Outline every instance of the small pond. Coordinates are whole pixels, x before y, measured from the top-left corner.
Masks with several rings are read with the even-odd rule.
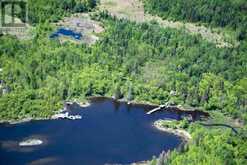
[[[56,38],[58,38],[60,36],[67,36],[77,40],[81,40],[82,36],[82,34],[80,33],[75,32],[72,30],[64,28],[60,28],[55,32],[50,35],[50,37],[51,39]]]
[[[144,105],[131,105],[104,98],[93,98],[89,107],[80,107],[76,104],[69,106],[68,110],[71,114],[83,116],[81,120],[59,120],[33,121],[14,125],[4,124],[0,124],[0,141],[1,145],[0,150],[0,164],[12,165],[39,164],[80,165],[92,165],[115,164],[117,163],[124,164],[146,160],[150,160],[153,156],[157,156],[163,151],[171,150],[177,147],[182,143],[182,139],[175,135],[166,132],[162,132],[153,127],[153,122],[158,119],[170,118],[171,119],[180,119],[183,114],[169,111],[158,112],[151,115],[145,113],[155,107]],[[42,145],[36,146],[18,146],[19,142],[29,138],[37,138],[43,141]]]

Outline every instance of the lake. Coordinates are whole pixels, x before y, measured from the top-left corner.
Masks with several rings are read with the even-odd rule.
[[[119,102],[105,98],[95,98],[91,100],[91,106],[83,108],[76,104],[69,106],[68,110],[70,114],[83,116],[81,120],[57,120],[33,121],[14,125],[4,124],[0,124],[0,140],[1,144],[0,151],[0,164],[10,165],[39,164],[65,165],[69,164],[78,165],[93,165],[112,164],[116,163],[125,164],[146,160],[150,160],[153,156],[157,156],[163,151],[172,150],[177,147],[182,143],[182,139],[175,135],[165,132],[160,131],[153,127],[153,122],[159,119],[169,118],[170,119],[181,119],[183,114],[170,111],[157,112],[151,115],[145,113],[155,107],[146,105],[128,105],[127,103]],[[37,138],[42,140],[43,144],[39,146],[20,147],[18,143],[29,138]]]

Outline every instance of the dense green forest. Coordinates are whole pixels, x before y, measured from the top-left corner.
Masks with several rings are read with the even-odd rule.
[[[206,23],[212,26],[227,27],[236,30],[238,39],[242,40],[247,37],[247,4],[246,0],[185,0],[143,0],[145,6],[145,10],[151,14],[158,15],[164,18],[168,18],[178,20],[183,20],[191,22],[197,22]]]
[[[4,100],[0,106],[4,107],[8,104],[5,99],[15,101],[14,93],[18,95],[18,93],[24,94],[33,101],[32,97],[36,97],[39,101],[48,99],[53,103],[61,101],[68,98],[92,95],[96,94],[101,95],[113,95],[115,90],[110,87],[118,85],[122,87],[123,94],[127,92],[130,85],[131,84],[133,96],[138,100],[150,101],[159,103],[163,103],[170,100],[178,104],[188,104],[192,106],[201,106],[208,110],[213,110],[217,109],[225,113],[246,119],[246,84],[247,80],[246,75],[247,71],[246,64],[246,42],[236,49],[221,49],[217,48],[213,45],[203,41],[195,36],[191,36],[180,31],[169,29],[163,29],[156,25],[143,24],[141,25],[122,20],[120,21],[109,18],[103,20],[108,31],[103,35],[102,40],[92,47],[74,45],[69,43],[62,45],[55,41],[49,40],[48,36],[52,27],[48,24],[43,24],[37,27],[36,38],[32,41],[19,41],[13,38],[7,37],[2,37],[0,41],[1,66],[3,70],[1,77],[8,85],[12,92],[8,95],[1,97],[0,101]],[[13,111],[4,111],[0,113],[8,116]],[[26,111],[32,107],[28,106],[30,108],[22,108]],[[171,91],[175,91],[175,94],[171,95]],[[30,91],[35,96],[30,96]]]
[[[243,37],[240,45],[235,48],[218,48],[213,44],[203,40],[198,36],[191,35],[183,31],[161,27],[155,23],[147,23],[139,24],[114,18],[103,12],[94,14],[93,18],[103,23],[106,32],[101,34],[100,39],[96,44],[91,46],[67,42],[62,44],[57,40],[51,40],[49,36],[55,28],[49,21],[56,21],[66,15],[74,12],[91,10],[95,5],[95,1],[82,1],[64,0],[64,4],[57,0],[45,1],[29,0],[30,5],[30,15],[32,22],[36,24],[33,34],[34,38],[30,40],[19,40],[12,36],[6,35],[0,37],[0,90],[8,89],[6,93],[0,92],[0,119],[21,119],[27,117],[48,117],[61,108],[64,100],[70,100],[75,98],[82,99],[86,97],[95,95],[123,97],[129,100],[144,101],[162,104],[169,102],[186,106],[199,107],[211,113],[216,111],[230,117],[240,119],[247,122],[247,40]],[[247,152],[246,125],[240,131],[238,136],[229,131],[220,129],[209,129],[194,123],[187,128],[193,136],[193,141],[180,151],[173,151],[167,160],[168,164],[246,164],[247,160]],[[217,26],[226,26],[238,30],[246,26],[245,3],[240,0],[235,3],[226,0],[222,1],[205,0],[199,1],[181,1],[155,0],[144,0],[148,10],[163,16],[193,21],[202,21]],[[187,7],[192,9],[196,17],[190,18],[189,10],[182,5],[186,2]],[[197,6],[207,5],[211,6],[202,7],[203,11],[197,15]],[[220,12],[211,12],[207,10],[215,5]],[[228,19],[228,16],[223,15],[223,11],[230,15],[231,21],[222,19]],[[175,2],[177,10],[170,7]],[[205,18],[199,15],[209,16],[209,18]],[[167,7],[161,4],[166,2]]]
[[[247,145],[246,138],[243,132],[238,135],[233,134],[230,130],[214,129],[209,129],[204,127],[197,124],[191,124],[189,129],[192,133],[193,137],[193,142],[192,142],[183,148],[180,149],[180,151],[171,152],[168,158],[164,160],[164,164],[180,165],[184,164],[195,165],[209,165],[213,164],[222,165],[228,164],[235,165],[243,165],[247,163],[246,156],[246,147]]]
[[[36,23],[48,21],[53,22],[57,21],[63,17],[69,15],[70,13],[81,12],[91,11],[96,5],[97,1],[95,0],[28,0],[28,13],[29,21],[32,23]]]
[[[185,129],[191,133],[194,141],[190,141],[188,145],[182,146],[175,151],[171,152],[168,152],[164,155],[161,154],[158,158],[153,159],[150,164],[153,165],[161,165],[159,164],[165,165],[169,164],[178,165],[184,164],[195,165],[201,164],[205,165],[218,164],[216,165],[225,164],[237,164],[239,165],[246,164],[246,149],[245,149],[247,145],[246,140],[246,135],[244,135],[244,132],[238,132],[238,136],[229,130],[220,128],[213,128],[201,126],[198,122],[189,124],[187,120],[175,121],[168,121],[164,120],[160,121],[164,127],[168,128],[177,129],[181,128]]]

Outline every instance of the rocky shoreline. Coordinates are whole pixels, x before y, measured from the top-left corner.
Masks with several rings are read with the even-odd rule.
[[[90,106],[91,105],[88,101],[84,102],[79,102],[81,101],[73,100],[75,101],[69,101],[64,103],[67,105],[69,105],[78,104],[79,106],[84,108]]]
[[[164,127],[162,125],[162,120],[158,120],[154,122],[154,127],[158,129],[159,130],[171,133],[181,137],[187,142],[191,140],[192,138],[192,136],[186,131],[182,129],[175,129]]]
[[[80,107],[85,108],[91,105],[90,102],[90,100],[101,98],[104,99],[111,99],[115,100],[119,102],[123,102],[128,104],[129,105],[145,105],[154,107],[160,107],[160,105],[151,103],[150,102],[140,101],[135,100],[129,101],[126,99],[116,99],[112,97],[98,96],[92,96],[94,97],[89,97],[87,101],[82,101],[84,102],[75,99],[75,100],[65,102],[64,107],[64,108],[55,113],[51,116],[49,117],[39,118],[35,118],[29,117],[19,120],[0,120],[0,123],[16,124],[33,121],[40,120],[53,120],[61,118],[66,119],[78,119],[81,117],[77,116],[64,116],[64,113],[67,112],[67,106],[69,106],[75,104],[79,105]],[[196,110],[189,110],[185,109],[180,106],[175,106],[170,109],[177,110],[183,112],[189,112],[198,111]]]
[[[64,119],[68,119],[72,120],[81,119],[81,116],[77,115],[69,115],[62,112],[67,112],[67,109],[65,105],[64,108],[56,112],[56,113],[49,117],[42,117],[44,118],[38,117],[37,118],[29,117],[25,118],[16,120],[0,120],[0,124],[6,123],[11,125],[23,123],[33,121],[50,120]],[[91,105],[88,101],[86,102],[81,102],[74,100],[76,101],[69,101],[64,103],[67,105],[77,104],[81,107],[85,108]]]
[[[17,120],[2,120],[1,119],[0,124],[4,123],[11,124],[11,125],[14,124],[18,124],[32,121],[45,120],[49,120],[49,118],[44,118],[46,117],[42,118],[38,118],[28,117],[26,118],[25,118]]]

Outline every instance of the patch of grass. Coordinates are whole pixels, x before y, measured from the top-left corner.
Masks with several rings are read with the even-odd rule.
[[[161,122],[161,126],[163,127],[175,129],[187,129],[189,127],[189,123],[188,120],[184,119],[179,121],[175,120],[162,120]]]
[[[104,6],[116,6],[117,4],[118,3],[111,1],[113,0],[103,0]],[[102,1],[101,2],[102,4]]]

